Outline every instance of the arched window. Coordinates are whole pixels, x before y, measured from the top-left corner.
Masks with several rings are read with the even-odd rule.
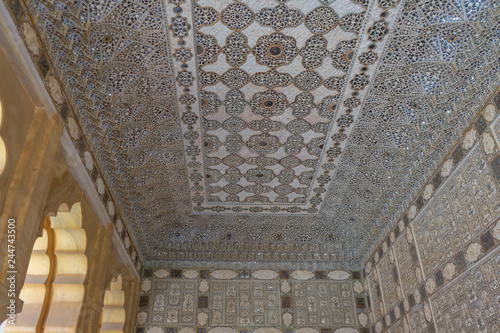
[[[17,332],[64,333],[76,332],[76,327],[84,296],[84,288],[83,283],[87,273],[87,260],[85,253],[87,240],[85,232],[82,228],[81,208],[80,203],[76,203],[70,211],[65,203],[60,207],[56,216],[46,218],[44,225],[43,235],[36,240],[31,256],[24,285],[20,293],[20,298],[24,303],[22,312],[17,315],[16,326],[7,325],[5,333]]]
[[[115,279],[117,280],[111,282],[109,289],[105,293],[102,312],[101,311],[100,324],[100,328],[99,332],[104,333],[122,333],[126,318],[126,313],[124,308],[125,300],[125,294],[122,285],[122,276],[120,275]]]

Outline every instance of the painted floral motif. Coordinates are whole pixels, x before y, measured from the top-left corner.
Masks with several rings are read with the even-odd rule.
[[[221,13],[221,21],[231,29],[239,31],[243,30],[249,26],[254,20],[255,16],[252,10],[245,4],[241,2],[233,2],[225,9]]]
[[[332,7],[326,6],[320,6],[315,9],[306,16],[305,25],[312,33],[317,34],[324,34],[330,31],[336,27],[338,23],[338,17]]]
[[[275,30],[279,31],[286,27],[295,27],[302,23],[304,19],[304,15],[300,11],[296,9],[290,9],[283,5],[279,5],[274,8],[265,8],[258,12],[256,18],[259,23],[265,26],[272,26]]]
[[[327,49],[327,41],[323,36],[319,35],[315,35],[306,41],[306,45],[299,51],[303,58],[302,62],[304,66],[308,69],[315,69],[323,64],[323,60],[329,53]]]
[[[255,55],[258,63],[274,68],[282,66],[291,63],[297,55],[298,51],[296,46],[296,42],[294,38],[287,36],[281,33],[273,33],[273,34],[259,38],[256,45],[252,50]]]
[[[239,32],[235,32],[228,36],[226,40],[226,46],[224,46],[222,50],[226,55],[227,62],[232,66],[238,67],[242,65],[246,62],[247,56],[251,49],[250,48],[247,43],[247,37]]]

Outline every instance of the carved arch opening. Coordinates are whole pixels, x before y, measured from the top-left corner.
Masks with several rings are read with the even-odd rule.
[[[30,259],[24,285],[20,293],[20,299],[24,302],[22,312],[17,315],[16,326],[7,325],[4,333],[26,333],[31,332],[42,333],[71,333],[76,332],[77,324],[83,302],[85,290],[83,283],[87,274],[88,263],[85,253],[87,242],[86,234],[82,227],[81,203],[75,203],[70,210],[65,203],[60,206],[56,216],[47,216],[44,222],[43,234],[35,242]]]
[[[117,278],[112,280],[109,288],[105,292],[102,312],[100,318],[100,327],[99,332],[104,333],[123,333],[123,329],[126,319],[126,312],[124,307],[125,301],[125,294],[123,290],[123,286],[122,275],[120,274]]]

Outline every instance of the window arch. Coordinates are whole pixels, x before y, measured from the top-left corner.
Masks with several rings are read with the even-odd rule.
[[[44,224],[43,235],[36,240],[32,252],[24,285],[20,293],[20,299],[24,301],[23,310],[17,315],[16,326],[6,326],[5,333],[23,332],[66,333],[76,332],[76,327],[84,296],[84,288],[83,283],[87,273],[87,260],[85,253],[87,241],[85,232],[82,228],[81,209],[80,203],[76,203],[69,211],[67,204],[61,205],[56,216],[46,218]]]
[[[109,289],[105,291],[103,306],[100,319],[100,328],[99,332],[104,333],[123,333],[123,329],[126,319],[126,313],[124,308],[125,300],[125,294],[123,290],[122,277],[120,274],[115,280],[111,282]]]

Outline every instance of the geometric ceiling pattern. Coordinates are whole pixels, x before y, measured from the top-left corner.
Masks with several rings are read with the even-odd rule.
[[[430,0],[426,1],[368,0],[178,0],[150,1],[132,0],[70,1],[26,0],[34,29],[41,39],[102,175],[145,263],[151,264],[185,259],[323,263],[327,265],[362,266],[388,227],[392,227],[474,118],[500,81],[500,5],[498,1]],[[28,28],[20,24],[21,35]]]

